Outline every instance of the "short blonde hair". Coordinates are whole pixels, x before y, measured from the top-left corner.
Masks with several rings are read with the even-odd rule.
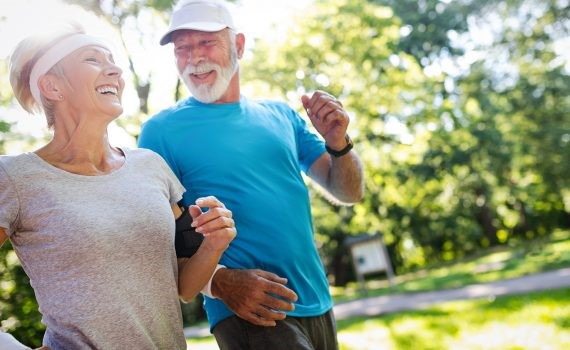
[[[41,105],[33,98],[30,88],[30,77],[32,69],[38,60],[49,48],[62,39],[70,35],[77,34],[85,34],[85,31],[80,24],[73,22],[62,23],[61,27],[47,34],[30,35],[18,43],[10,56],[10,81],[15,97],[23,108],[30,113],[39,113],[44,112],[47,120],[48,127],[53,127],[54,118],[53,103],[42,95],[41,98]],[[57,64],[49,70],[49,73],[63,77],[63,70],[59,64]]]

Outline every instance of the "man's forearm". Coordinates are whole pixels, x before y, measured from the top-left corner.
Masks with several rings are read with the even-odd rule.
[[[364,185],[363,166],[361,161],[357,154],[353,151],[352,151],[340,157],[331,156],[331,165],[328,178],[329,182],[327,188],[330,193],[340,201],[344,203],[356,203],[362,199],[364,192]]]

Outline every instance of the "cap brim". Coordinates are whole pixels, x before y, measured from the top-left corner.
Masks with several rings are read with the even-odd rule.
[[[194,30],[208,32],[216,32],[228,27],[224,24],[217,23],[211,22],[194,22],[192,23],[186,23],[169,29],[163,36],[160,40],[160,45],[165,45],[172,42],[171,36],[173,32],[180,30]]]

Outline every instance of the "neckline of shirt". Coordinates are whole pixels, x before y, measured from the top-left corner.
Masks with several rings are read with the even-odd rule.
[[[129,149],[122,147],[117,147],[123,154],[125,158],[124,163],[117,169],[111,172],[106,174],[96,175],[85,175],[73,173],[57,167],[51,164],[43,159],[34,152],[29,152],[23,154],[34,162],[50,172],[62,176],[78,179],[90,181],[99,181],[111,178],[118,176],[125,171],[128,165],[129,161]]]

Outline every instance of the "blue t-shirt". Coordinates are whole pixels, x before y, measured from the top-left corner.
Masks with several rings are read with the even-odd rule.
[[[144,124],[139,140],[139,146],[151,149],[163,156],[186,189],[183,199],[185,205],[192,204],[197,197],[213,195],[222,201],[233,213],[237,231],[237,235],[223,255],[220,263],[230,268],[257,268],[272,272],[289,280],[287,286],[296,292],[299,298],[291,315],[305,317],[322,315],[332,307],[327,278],[315,244],[308,190],[301,175],[325,152],[324,142],[308,129],[306,122],[286,104],[272,101],[253,101],[242,96],[240,102],[228,104],[203,104],[191,97],[159,113]],[[222,301],[205,297],[205,306],[211,328],[233,314]]]

